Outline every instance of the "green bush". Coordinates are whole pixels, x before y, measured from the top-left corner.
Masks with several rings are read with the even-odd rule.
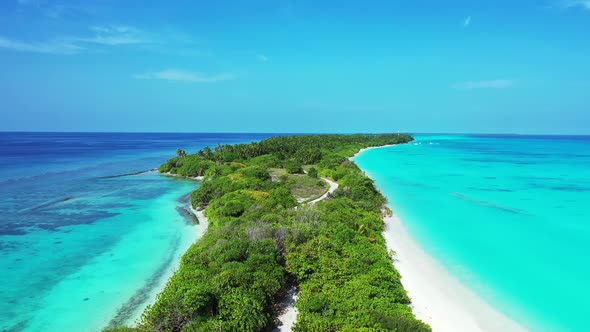
[[[177,157],[170,159],[164,164],[158,168],[159,172],[164,173],[168,172],[188,177],[200,176],[204,176],[208,169],[214,167],[215,163],[209,160],[207,160],[197,155],[193,155],[187,156],[186,154],[181,157]]]
[[[303,172],[302,164],[299,162],[294,160],[290,160],[285,163],[285,166],[287,173],[292,174],[302,174]]]
[[[260,180],[269,180],[271,177],[269,172],[267,169],[260,166],[254,166],[250,167],[247,167],[241,170],[240,169],[240,173],[248,177],[251,177],[256,178]]]
[[[314,178],[318,178],[318,172],[316,168],[314,167],[312,167],[308,169],[307,174],[310,177]]]
[[[245,207],[238,201],[228,201],[230,202],[226,202],[220,212],[221,216],[239,217],[245,210]]]

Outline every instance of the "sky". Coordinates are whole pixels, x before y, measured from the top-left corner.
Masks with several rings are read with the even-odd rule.
[[[590,134],[590,0],[429,1],[417,0],[359,1],[256,0],[176,1],[96,0],[83,1],[1,0],[0,5],[0,131],[247,132],[335,133],[368,132],[513,133],[528,134]]]

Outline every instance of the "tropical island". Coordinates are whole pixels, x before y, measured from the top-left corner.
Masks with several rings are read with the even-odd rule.
[[[201,222],[208,223],[208,231],[183,255],[179,270],[172,276],[154,304],[147,308],[134,328],[114,327],[109,331],[269,331],[283,324],[278,317],[291,290],[297,290],[295,331],[430,331],[430,327],[413,316],[410,301],[400,281],[400,276],[392,263],[392,252],[388,252],[382,233],[384,229],[383,218],[388,212],[386,201],[374,184],[350,159],[362,149],[409,142],[414,139],[410,135],[397,134],[357,135],[319,135],[274,137],[249,144],[219,145],[213,149],[207,147],[190,156],[180,149],[176,156],[160,166],[159,173],[203,179],[201,186],[191,194],[191,205]]]

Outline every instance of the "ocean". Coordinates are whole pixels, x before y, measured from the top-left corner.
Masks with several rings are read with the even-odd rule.
[[[588,207],[590,200],[590,136],[454,135],[415,135],[416,140],[409,144],[368,150],[356,157],[355,161],[376,183],[414,240],[457,279],[501,312],[532,331],[585,331],[590,310],[587,300],[590,296],[590,213]]]
[[[187,194],[198,187],[198,182],[158,175],[155,171],[119,177],[113,176],[153,169],[175,154],[177,147],[192,153],[207,145],[247,143],[271,136],[266,134],[52,133],[0,133],[0,268],[2,275],[0,286],[0,331],[99,331],[111,323],[131,323],[155,297],[158,290],[172,273],[182,253],[197,239],[199,228],[178,211],[187,204]]]

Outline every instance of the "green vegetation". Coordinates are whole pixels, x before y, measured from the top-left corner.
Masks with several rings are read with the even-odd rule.
[[[184,150],[180,149],[177,149],[176,154],[179,157],[186,157],[187,155],[187,154]]]
[[[195,155],[187,156],[186,153],[182,155],[183,150],[182,152],[178,154],[178,156],[169,160],[158,168],[160,173],[166,173],[175,174],[188,177],[203,176],[208,169],[215,165],[215,163],[209,160],[205,160],[200,157]]]
[[[318,172],[316,168],[314,167],[310,167],[307,172],[307,175],[312,178],[318,178]]]
[[[299,162],[295,160],[290,160],[288,161],[287,161],[285,166],[287,173],[292,174],[300,174],[304,173],[303,170],[302,164]]]
[[[289,189],[291,193],[298,201],[302,202],[315,199],[326,193],[330,186],[323,180],[317,178],[313,178],[306,175],[300,174],[289,174],[284,180],[284,185]]]
[[[181,265],[155,303],[144,312],[137,330],[144,331],[263,331],[272,329],[274,325],[272,308],[284,293],[287,279],[297,280],[300,290],[297,306],[299,312],[294,331],[430,331],[429,327],[412,316],[408,298],[384,244],[381,212],[385,199],[376,189],[373,183],[348,159],[362,148],[407,142],[413,140],[409,135],[326,135],[275,137],[256,143],[218,146],[213,150],[206,148],[193,155],[178,155],[160,167],[160,171],[187,176],[205,176],[203,183],[190,197],[194,207],[205,207],[210,229],[182,257]],[[298,205],[293,193],[294,189],[310,190],[318,188],[318,174],[338,181],[339,187],[328,200],[312,206]],[[308,168],[308,175],[301,175],[304,163]]]

